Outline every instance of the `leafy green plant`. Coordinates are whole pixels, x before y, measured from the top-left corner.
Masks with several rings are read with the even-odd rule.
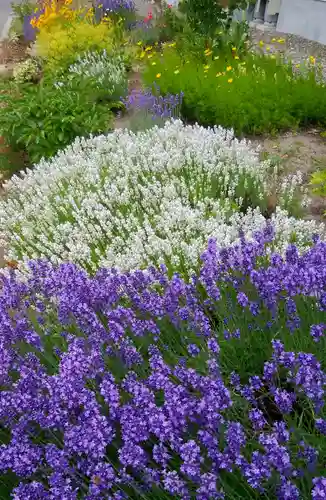
[[[213,47],[204,50],[198,55],[198,47],[181,51],[172,44],[164,48],[163,54],[147,60],[147,66],[143,76],[146,85],[158,83],[163,94],[185,92],[181,115],[190,122],[196,121],[205,126],[221,125],[227,128],[233,128],[238,135],[271,133],[295,127],[326,123],[326,90],[323,84],[320,84],[314,68],[308,67],[304,74],[295,73],[291,64],[285,64],[280,60],[261,55],[253,54],[243,55],[235,50],[223,53]]]
[[[25,151],[31,163],[37,162],[43,157],[49,157],[70,143],[76,136],[86,136],[91,133],[107,132],[111,126],[112,112],[109,105],[97,102],[96,97],[89,91],[88,87],[80,82],[75,86],[65,86],[61,87],[50,82],[43,82],[39,85],[25,85],[5,96],[6,106],[0,109],[0,135],[4,137],[7,143],[13,151]]]
[[[236,8],[243,8],[249,3],[244,0],[230,0],[226,2],[219,0],[183,0],[180,5],[180,10],[184,13],[191,28],[196,32],[200,33],[208,38],[212,38],[217,31],[219,31],[222,25],[227,28],[231,24],[233,12]]]

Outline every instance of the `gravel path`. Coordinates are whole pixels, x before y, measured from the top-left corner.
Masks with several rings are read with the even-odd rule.
[[[265,53],[279,53],[284,54],[285,57],[292,60],[294,64],[299,64],[307,60],[311,56],[316,57],[316,62],[321,64],[323,74],[326,80],[326,45],[306,39],[296,35],[281,33],[272,28],[267,27],[260,25],[251,24],[251,34],[252,40],[255,46]],[[263,46],[259,45],[261,41],[265,44]]]

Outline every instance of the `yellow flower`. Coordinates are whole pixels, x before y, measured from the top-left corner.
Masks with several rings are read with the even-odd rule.
[[[210,56],[212,54],[212,50],[208,49],[206,49],[204,53],[206,56]]]
[[[314,56],[310,56],[309,59],[310,63],[314,65],[315,65],[316,61],[316,58]]]
[[[239,56],[235,56],[234,58],[235,60],[239,60]]]
[[[218,60],[219,58],[219,56],[215,56],[214,59],[214,60]]]
[[[175,42],[170,44],[169,43],[168,47],[172,48],[176,46],[176,43]]]
[[[177,68],[174,72],[174,74],[179,74],[180,72],[179,68],[178,70]]]
[[[229,80],[228,78],[228,83],[232,83],[233,81],[233,80],[231,77]]]
[[[204,70],[208,70],[210,67],[210,65],[205,65],[204,68]]]
[[[152,63],[152,67],[153,66],[157,64],[154,60]]]
[[[152,46],[149,46],[145,48],[146,53],[147,52],[152,50]]]
[[[220,72],[216,74],[216,77],[219,77],[223,74]]]
[[[143,57],[144,59],[145,53],[143,50],[140,55],[141,60]]]
[[[237,49],[234,47],[233,46],[231,50],[233,51],[231,52],[236,52]]]
[[[270,46],[266,46],[266,51],[268,51],[268,53],[271,49],[271,47]]]
[[[72,2],[72,0],[65,0],[65,5],[70,5]]]
[[[261,40],[259,42],[260,47],[263,47],[264,46],[264,42],[265,41]]]
[[[300,64],[296,64],[296,68],[300,68]]]
[[[161,73],[157,73],[156,76],[156,78],[160,78],[161,77]]]
[[[281,44],[285,43],[285,39],[284,38],[280,38],[276,41]]]
[[[272,38],[271,42],[274,43],[278,40],[276,38]]]
[[[148,60],[149,59],[153,57],[153,54],[149,54],[148,56]]]
[[[228,72],[232,70],[232,66],[227,66],[226,71]]]
[[[138,41],[137,44],[139,46],[143,45],[142,44],[142,41]]]
[[[270,58],[271,56],[271,59],[276,59],[276,56],[273,54],[271,54]]]

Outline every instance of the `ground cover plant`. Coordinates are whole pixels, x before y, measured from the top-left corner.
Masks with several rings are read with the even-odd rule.
[[[1,497],[19,500],[54,499],[198,499],[307,499],[322,500],[326,493],[324,466],[326,457],[325,380],[326,243],[314,239],[313,247],[300,257],[295,245],[289,246],[284,257],[278,254],[268,255],[265,245],[273,240],[273,226],[267,225],[250,243],[242,238],[240,244],[220,251],[213,239],[201,257],[201,270],[188,283],[177,274],[169,278],[164,267],[125,274],[102,268],[93,279],[69,262],[56,268],[46,261],[31,262],[29,278],[23,282],[13,273],[2,279],[0,308],[1,376],[0,411],[2,444],[0,448]]]
[[[244,51],[240,52],[235,44],[232,48],[227,44],[223,52],[213,43],[207,47],[198,37],[196,42],[185,44],[183,40],[166,44],[161,51],[144,49],[140,56],[146,65],[143,77],[146,85],[152,85],[154,81],[160,85],[162,93],[176,93],[183,91],[185,95],[182,108],[182,117],[191,122],[197,122],[205,126],[211,126],[217,124],[234,129],[237,135],[250,134],[275,133],[281,130],[325,123],[326,101],[326,91],[324,83],[321,79],[316,61],[312,58],[299,69],[274,56],[262,55]]]
[[[127,270],[146,267],[151,264],[165,263],[169,268],[186,273],[197,267],[199,256],[210,236],[216,236],[219,245],[225,246],[237,240],[240,228],[249,236],[264,225],[268,213],[270,194],[277,200],[278,209],[272,216],[276,227],[279,248],[283,252],[289,241],[295,238],[302,250],[311,240],[311,235],[320,229],[313,221],[302,221],[287,216],[282,208],[291,211],[295,206],[301,179],[300,174],[280,179],[274,166],[267,161],[261,162],[258,154],[246,142],[235,139],[232,133],[220,128],[208,129],[198,126],[185,126],[180,120],[165,123],[163,128],[154,127],[149,130],[135,134],[127,130],[117,130],[108,135],[85,139],[80,138],[64,151],[49,161],[42,161],[32,170],[21,176],[14,176],[6,185],[7,199],[0,200],[0,229],[3,245],[8,249],[7,260],[22,261],[30,258],[47,257],[53,262],[72,261],[92,272],[103,266]]]

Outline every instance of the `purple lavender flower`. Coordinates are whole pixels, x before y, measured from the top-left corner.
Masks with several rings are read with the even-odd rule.
[[[125,98],[121,98],[122,103],[123,103],[128,111],[134,109],[143,111],[154,120],[160,119],[178,118],[179,116],[184,94],[181,91],[180,94],[168,94],[165,96],[160,95],[160,88],[155,84],[155,90],[148,89],[139,91],[140,90],[134,90]]]
[[[313,500],[324,500],[326,497],[326,478],[324,477],[313,478],[313,488],[311,493],[312,497]]]
[[[326,435],[326,420],[325,420],[321,418],[317,418],[315,422],[316,429],[322,434]]]
[[[281,412],[287,414],[291,412],[293,407],[293,403],[294,403],[296,399],[296,395],[294,393],[290,393],[284,390],[277,388],[274,392],[274,399]]]
[[[258,409],[252,409],[249,413],[249,417],[253,426],[254,430],[259,430],[263,429],[266,424],[267,423],[262,411]]]
[[[277,492],[277,496],[278,500],[299,500],[301,496],[299,490],[296,485],[284,477],[282,475],[281,479],[281,483],[279,487]]]
[[[326,332],[326,324],[317,324],[315,325],[311,325],[310,330],[310,334],[313,338],[315,342],[318,342],[324,335],[325,330]]]
[[[135,5],[134,0],[97,0],[96,4],[98,9],[100,7],[103,13],[109,13],[122,11],[126,10],[127,11],[134,11],[135,9]]]
[[[313,476],[319,463],[318,450],[303,442],[292,443],[301,432],[300,428],[288,429],[284,420],[274,423],[258,406],[262,386],[270,391],[282,413],[290,413],[295,400],[305,400],[313,406],[315,413],[322,410],[325,399],[326,375],[319,360],[319,353],[296,352],[293,338],[284,336],[284,317],[277,316],[287,307],[288,316],[298,316],[308,308],[320,315],[318,301],[324,292],[326,272],[326,245],[320,241],[300,257],[291,248],[287,260],[270,266],[264,258],[264,242],[271,238],[269,228],[253,242],[246,242],[243,237],[239,245],[219,251],[212,239],[203,255],[200,273],[188,282],[178,275],[169,277],[164,267],[122,274],[115,270],[101,269],[94,278],[70,263],[55,267],[46,261],[30,262],[30,273],[23,282],[13,273],[1,277],[0,300],[0,424],[5,437],[0,448],[0,473],[15,472],[19,484],[10,494],[17,499],[66,498],[70,500],[111,498],[117,500],[155,487],[169,495],[186,499],[224,498],[219,481],[222,470],[236,473],[237,480],[247,482],[246,488],[253,488],[271,498],[294,499],[302,496],[301,474]],[[262,362],[249,375],[242,360],[242,343],[248,349],[253,338],[271,316],[271,330],[266,333]],[[236,317],[238,295],[241,288],[246,298],[240,296],[240,301],[247,304],[258,303],[260,308],[250,317],[251,331]],[[236,342],[217,342],[225,327],[223,320],[227,315],[230,333],[241,327],[241,338]],[[323,418],[316,418],[314,429],[305,430],[308,442],[326,432]],[[325,498],[325,478],[314,478],[312,498]],[[267,338],[276,329],[278,335],[269,345]],[[305,339],[313,350],[315,345],[307,335]],[[201,357],[192,357],[197,347],[201,352]],[[252,427],[247,429],[243,426],[249,417]],[[313,332],[319,324],[317,318],[314,325],[309,324]],[[284,390],[283,380],[287,381],[288,391]],[[287,351],[284,343],[294,347]],[[114,466],[108,461],[114,455]],[[235,391],[227,390],[232,384]]]
[[[187,348],[188,352],[190,355],[195,357],[196,356],[200,353],[200,348],[195,344],[189,344]]]
[[[238,302],[244,308],[248,306],[249,302],[249,300],[245,293],[241,292],[237,294],[237,298]]]

